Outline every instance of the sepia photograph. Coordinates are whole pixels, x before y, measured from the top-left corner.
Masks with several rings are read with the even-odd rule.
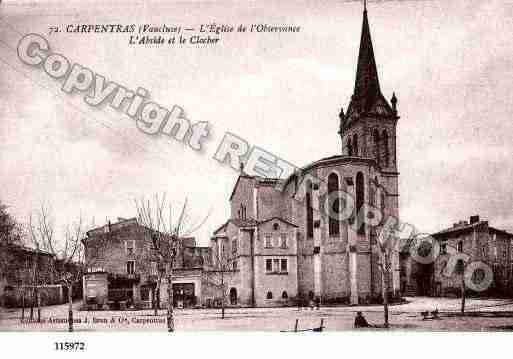
[[[267,333],[315,338],[341,333],[385,337],[393,333],[500,333],[513,331],[513,190],[509,188],[513,174],[513,36],[513,2],[496,0],[194,1],[4,0],[0,5],[0,337],[99,332],[106,338],[119,332],[164,334],[192,333]],[[51,351],[87,351],[88,342],[51,339]]]

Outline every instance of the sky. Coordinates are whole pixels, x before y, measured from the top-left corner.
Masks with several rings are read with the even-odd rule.
[[[191,223],[206,221],[195,233],[199,245],[207,245],[210,234],[229,217],[229,197],[238,174],[212,158],[227,130],[300,167],[321,158],[341,153],[338,112],[347,106],[353,90],[362,19],[362,1],[288,1],[274,2],[182,1],[108,2],[90,1],[2,1],[0,10],[0,199],[21,222],[44,202],[52,207],[58,232],[81,215],[98,225],[136,215],[134,200],[165,193],[172,202],[175,214],[187,197]],[[397,132],[400,206],[400,218],[424,232],[434,232],[477,213],[498,228],[513,231],[513,192],[509,187],[513,173],[513,98],[513,57],[513,1],[368,1],[368,14],[382,92],[389,99],[394,90],[398,98],[399,123]],[[83,102],[84,93],[69,95],[60,90],[62,82],[51,78],[39,68],[22,64],[15,51],[22,34],[39,33],[47,38],[53,51],[133,90],[142,86],[150,92],[151,99],[168,108],[179,104],[192,122],[209,121],[212,130],[200,153],[171,138],[143,134],[125,114],[105,107],[93,108]],[[72,24],[174,24],[186,27],[212,23],[243,24],[300,25],[299,33],[275,34],[224,34],[216,46],[159,47],[153,46],[129,46],[125,34],[77,34],[62,32],[48,36],[50,27]]]

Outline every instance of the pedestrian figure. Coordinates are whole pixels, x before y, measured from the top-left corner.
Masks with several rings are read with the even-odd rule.
[[[372,327],[367,321],[363,315],[361,311],[358,311],[356,317],[355,316],[354,327],[357,328],[367,328]]]
[[[316,297],[315,300],[316,309],[319,310],[320,308],[320,297]]]

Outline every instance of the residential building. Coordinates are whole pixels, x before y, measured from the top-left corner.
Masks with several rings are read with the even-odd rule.
[[[226,269],[230,305],[257,306],[270,306],[291,304],[291,299],[297,296],[298,288],[298,271],[297,266],[298,254],[297,240],[298,234],[296,225],[278,217],[274,217],[261,221],[237,219],[230,219],[214,233],[211,243],[214,267]]]
[[[41,305],[54,304],[62,302],[63,298],[62,288],[56,285],[56,260],[55,256],[48,252],[16,244],[0,244],[0,304],[7,306],[19,306],[35,304],[37,292],[34,288],[39,290]]]
[[[489,225],[488,221],[481,220],[477,215],[470,217],[469,221],[461,221],[454,223],[452,227],[442,230],[431,235],[436,242],[438,247],[434,260],[427,263],[421,263],[413,259],[410,252],[412,247],[407,247],[401,254],[401,287],[404,295],[447,296],[461,296],[462,272],[470,263],[477,262],[484,263],[491,271],[493,282],[483,291],[473,291],[469,288],[466,290],[474,295],[513,295],[512,268],[512,256],[513,234]],[[484,279],[483,272],[480,279]]]
[[[89,305],[119,308],[132,305],[136,307],[151,307],[167,301],[167,275],[165,270],[166,263],[160,263],[158,254],[155,250],[152,237],[156,232],[138,222],[136,218],[130,219],[121,219],[116,223],[111,223],[88,231],[87,236],[83,241],[86,255],[87,273],[83,278],[84,294],[84,301]],[[209,283],[207,277],[204,273],[204,269],[210,265],[210,248],[196,246],[195,238],[190,237],[177,239],[178,243],[175,247],[176,251],[173,268],[172,279],[174,304],[178,307],[188,307],[201,305],[202,291],[208,292]],[[171,236],[162,234],[163,248],[171,243]],[[159,286],[159,277],[162,278]]]

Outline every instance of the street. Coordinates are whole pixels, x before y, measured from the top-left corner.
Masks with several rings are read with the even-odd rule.
[[[361,311],[371,325],[383,325],[383,307],[378,305],[366,306],[321,307],[319,310],[293,307],[281,308],[227,308],[225,319],[221,319],[220,309],[191,309],[175,310],[175,331],[293,331],[297,318],[299,331],[320,327],[321,318],[326,331],[352,330],[356,312]],[[416,297],[407,299],[407,303],[390,306],[390,330],[405,330],[420,331],[433,330],[450,331],[513,330],[513,300],[497,299],[467,299],[467,315],[463,316],[458,315],[460,303],[460,299]],[[154,316],[152,310],[134,311],[80,311],[74,310],[75,331],[166,331],[165,310],[160,310],[158,316]],[[21,322],[21,310],[0,308],[0,331],[67,331],[67,304],[42,308],[42,323],[32,322]],[[440,311],[439,319],[423,319],[421,311]],[[73,308],[79,308],[81,303],[76,301]],[[28,317],[28,309],[24,317]],[[384,330],[371,328],[370,330]]]

